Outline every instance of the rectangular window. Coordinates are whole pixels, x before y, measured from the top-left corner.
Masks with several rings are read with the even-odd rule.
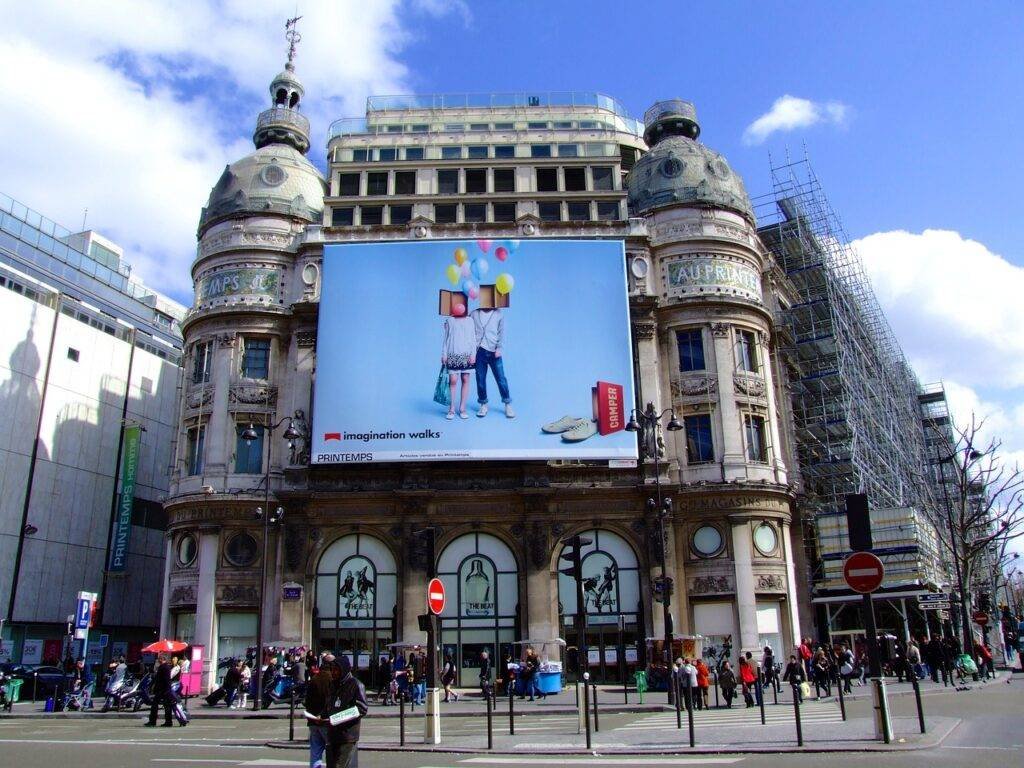
[[[736,365],[738,370],[756,373],[759,369],[756,346],[756,339],[753,331],[741,330],[736,330]]]
[[[625,171],[631,170],[637,161],[638,151],[635,147],[620,145],[620,154],[621,168]]]
[[[416,171],[402,171],[395,173],[395,188],[394,193],[397,195],[411,195],[415,194],[416,178]]]
[[[763,417],[748,414],[744,418],[748,460],[752,462],[767,463],[767,445],[765,435],[765,421]]]
[[[514,130],[514,123],[510,122],[499,122],[494,124],[494,130],[498,131],[505,130]]]
[[[710,414],[700,414],[684,417],[688,465],[714,462],[714,453]]]
[[[596,121],[579,121],[579,129],[595,129],[599,127],[599,123]]]
[[[368,157],[368,149],[353,149],[353,162],[363,162],[367,161]]]
[[[486,131],[490,129],[489,123],[471,123],[469,127],[469,131]]]
[[[396,148],[382,148],[378,150],[378,161],[391,162],[396,160],[397,154]]]
[[[187,429],[186,450],[186,462],[188,475],[192,476],[201,474],[203,470],[203,465],[205,434],[205,425],[198,425]]]
[[[575,157],[579,156],[578,145],[574,144],[558,144],[558,157]]]
[[[385,128],[385,132],[390,133],[401,133],[404,129],[404,125],[386,125]]]
[[[552,157],[551,146],[549,145],[531,145],[531,157],[537,158],[546,157]]]
[[[332,210],[332,226],[351,226],[354,222],[354,207],[334,207]]]
[[[586,178],[585,169],[581,167],[568,167],[563,169],[565,188],[566,191],[586,191]]]
[[[435,223],[456,223],[457,219],[457,206],[453,204],[434,205],[434,219]]]
[[[538,209],[539,216],[542,221],[561,221],[561,202],[539,202]]]
[[[497,202],[493,204],[493,220],[496,222],[511,222],[515,221],[516,213],[516,204],[511,202]]]
[[[236,424],[235,474],[260,474],[263,470],[262,466],[264,435],[264,429],[262,425],[252,425],[257,434],[257,438],[251,441],[243,439],[243,432],[248,429],[249,424]]]
[[[414,124],[409,127],[410,132],[417,133],[424,133],[429,131],[429,124]]]
[[[192,379],[192,383],[202,383],[209,382],[210,378],[212,349],[212,342],[197,343],[194,349]]]
[[[515,157],[515,147],[512,145],[498,145],[494,147],[494,158],[511,158]]]
[[[438,170],[438,194],[454,195],[459,193],[459,171],[455,169]]]
[[[573,125],[572,121],[555,121],[553,125],[554,129],[559,130],[572,129]]]
[[[547,129],[549,124],[546,122],[532,121],[527,124],[528,129],[533,130],[542,130]]]
[[[593,181],[593,188],[596,190],[609,191],[614,189],[613,178],[613,168],[605,166],[594,166],[591,170]]]
[[[585,201],[572,201],[567,204],[568,219],[571,221],[589,221],[591,218],[590,203]]]
[[[505,169],[494,169],[493,176],[494,192],[498,193],[507,192],[515,192],[515,173],[514,169]]]
[[[404,151],[405,160],[409,161],[424,160],[424,147],[407,147]]]
[[[449,124],[445,124],[443,128],[447,131],[463,131],[465,127],[464,124],[456,124],[453,123]]]
[[[260,379],[268,379],[269,369],[270,339],[263,338],[243,337],[243,350],[241,368],[241,376],[245,378]]]
[[[360,173],[343,173],[339,175],[338,196],[359,196]]]
[[[467,148],[468,152],[468,159],[486,159],[488,156],[488,147],[484,145],[485,146],[470,146]]]
[[[599,201],[596,203],[597,215],[597,220],[606,221],[615,221],[620,219],[620,206],[618,202],[614,201]]]
[[[680,372],[701,371],[705,370],[705,364],[702,329],[677,330],[676,336],[679,359],[679,368]]]
[[[379,225],[383,223],[383,206],[364,206],[360,208],[360,221],[361,225]]]
[[[76,349],[68,346],[67,353],[67,358],[73,362],[79,362],[80,356],[80,352]]]
[[[390,224],[395,225],[406,224],[411,220],[412,210],[412,205],[391,205],[389,209]]]
[[[441,155],[442,159],[462,159],[462,146],[443,146]]]
[[[465,190],[467,194],[485,194],[487,191],[487,174],[486,169],[467,169],[465,172]]]
[[[476,203],[472,204],[466,204],[463,206],[464,218],[464,222],[469,223],[478,223],[486,221],[486,204],[482,203]]]
[[[383,195],[387,195],[388,185],[388,172],[372,172],[367,174],[367,189],[366,193],[368,196]]]
[[[553,192],[558,191],[558,175],[557,168],[538,168],[535,170],[536,176],[536,188],[538,192]]]

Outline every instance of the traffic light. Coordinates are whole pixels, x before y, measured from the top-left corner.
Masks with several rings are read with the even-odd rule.
[[[569,568],[561,568],[560,572],[573,578],[578,582],[582,582],[582,548],[592,543],[591,539],[578,535],[561,540],[564,547],[560,558],[567,561],[572,564]]]
[[[991,610],[989,592],[985,591],[980,591],[978,595],[978,609],[987,612]]]

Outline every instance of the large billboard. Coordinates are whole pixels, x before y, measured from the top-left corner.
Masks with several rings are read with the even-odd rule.
[[[623,243],[619,241],[518,240],[443,241],[341,244],[324,246],[311,453],[313,464],[407,461],[498,459],[636,459],[637,447],[635,436],[624,429],[634,402],[631,347]]]

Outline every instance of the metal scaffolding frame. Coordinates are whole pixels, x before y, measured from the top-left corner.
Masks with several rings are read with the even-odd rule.
[[[777,338],[788,364],[799,461],[808,500],[804,530],[815,591],[841,587],[841,559],[849,552],[845,518],[845,495],[853,493],[868,494],[879,554],[887,553],[887,568],[900,584],[922,586],[931,581],[937,554],[934,538],[935,493],[918,396],[922,388],[907,362],[872,289],[858,254],[854,251],[808,160],[791,161],[787,156],[785,163],[771,166],[773,192],[755,200],[760,236],[800,297],[794,305],[783,309],[782,322],[788,329]]]

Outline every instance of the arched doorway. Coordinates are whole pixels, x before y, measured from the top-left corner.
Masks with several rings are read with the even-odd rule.
[[[316,576],[316,618],[314,624],[314,647],[320,650],[331,650],[337,655],[348,655],[360,678],[370,679],[381,655],[387,655],[387,645],[394,641],[397,589],[397,570],[394,555],[384,543],[375,537],[360,533],[342,537],[327,547],[319,561]]]
[[[483,533],[471,533],[459,537],[446,546],[438,561],[437,572],[446,589],[447,603],[441,618],[441,640],[444,654],[451,653],[459,672],[459,685],[473,685],[477,683],[481,652],[487,650],[498,669],[517,633],[517,614],[519,599],[517,561],[510,548],[495,536]]]
[[[591,530],[580,533],[592,542],[582,549],[582,565],[584,600],[587,619],[586,639],[590,677],[602,682],[621,682],[624,675],[629,678],[641,662],[643,639],[641,634],[643,625],[638,562],[634,550],[624,538],[608,530]],[[577,603],[575,579],[560,572],[563,562],[560,551],[558,584],[561,632],[569,648],[579,648],[581,639],[578,628],[574,626]]]

